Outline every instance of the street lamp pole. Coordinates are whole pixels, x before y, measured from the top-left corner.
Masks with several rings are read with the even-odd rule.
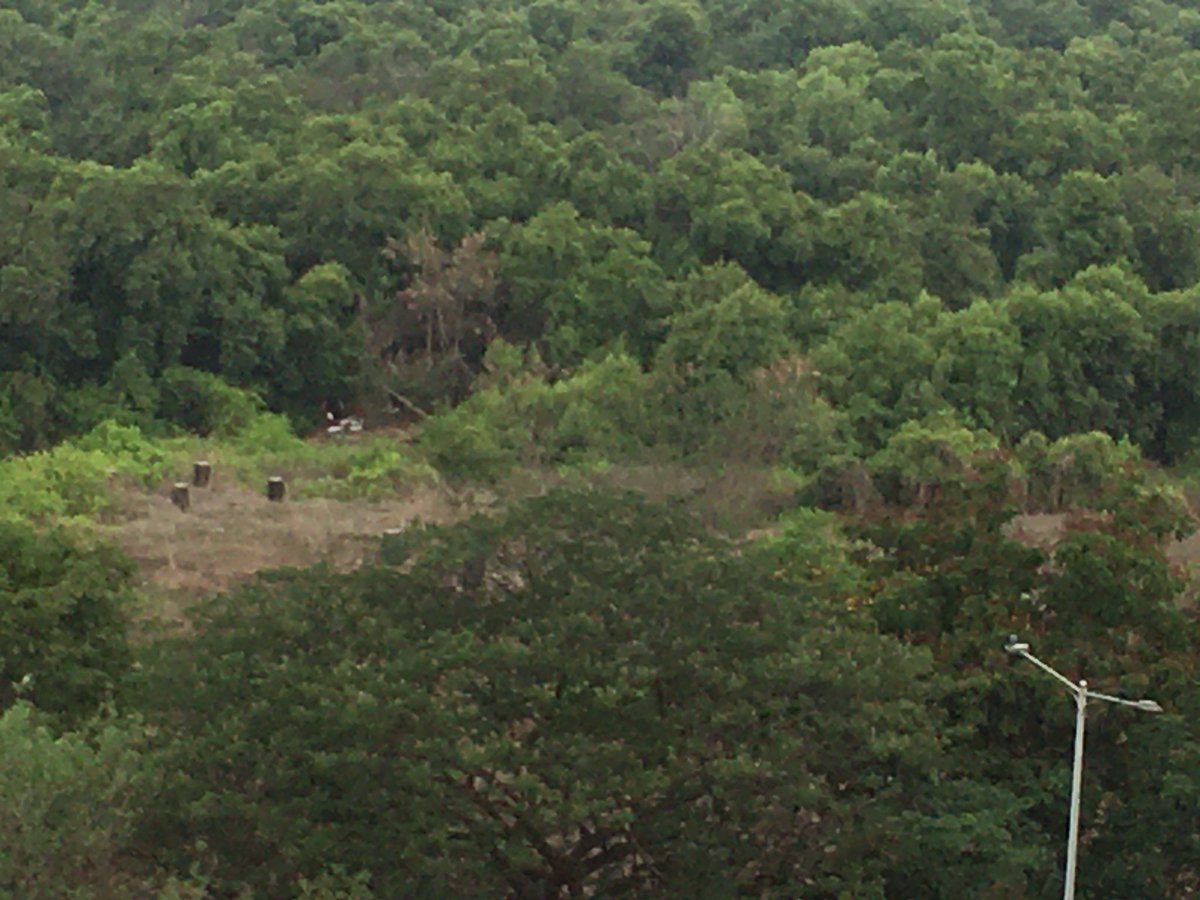
[[[1064,891],[1064,900],[1073,900],[1075,893],[1075,883],[1077,867],[1078,834],[1080,813],[1086,709],[1088,694],[1086,680],[1081,680],[1075,692],[1076,708],[1076,718],[1070,813]]]
[[[1152,699],[1132,700],[1089,691],[1086,679],[1075,683],[1033,655],[1028,643],[1018,641],[1017,636],[1012,634],[1005,648],[1009,653],[1023,657],[1065,685],[1071,692],[1076,702],[1076,719],[1070,812],[1063,900],[1074,900],[1077,864],[1078,838],[1087,700],[1096,699],[1132,707],[1149,712],[1162,712],[1162,707]]]

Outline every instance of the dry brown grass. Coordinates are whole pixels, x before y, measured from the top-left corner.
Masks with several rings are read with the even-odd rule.
[[[345,571],[355,567],[377,547],[380,534],[418,520],[443,524],[544,492],[567,479],[551,471],[525,470],[494,491],[478,489],[455,492],[441,486],[422,486],[411,494],[377,502],[304,499],[271,504],[260,494],[230,482],[216,482],[211,489],[192,489],[192,510],[183,514],[170,503],[165,489],[157,495],[127,488],[117,520],[103,528],[141,568],[145,604],[141,619],[174,627],[186,627],[188,607],[200,597],[230,588],[263,570],[325,563]],[[639,492],[654,500],[683,499],[714,527],[738,535],[767,526],[791,500],[787,488],[773,482],[766,468],[742,467],[708,472],[664,463],[615,467],[582,479],[596,485]],[[1065,514],[1020,514],[1010,525],[1010,535],[1030,545],[1051,551],[1067,526]],[[1194,569],[1200,561],[1200,532],[1167,547],[1168,559],[1186,569]]]
[[[215,481],[211,489],[191,489],[191,511],[182,513],[169,501],[166,488],[155,495],[127,487],[117,516],[103,529],[141,567],[143,602],[141,621],[170,628],[187,628],[187,609],[200,597],[231,588],[264,570],[326,563],[343,571],[356,567],[377,547],[380,534],[418,520],[441,523],[459,520],[474,512],[488,512],[570,481],[643,493],[652,500],[682,499],[713,527],[738,534],[775,518],[783,492],[771,483],[767,469],[737,468],[710,472],[664,463],[615,467],[604,472],[568,479],[550,470],[523,470],[493,490],[476,487],[453,491],[441,485],[418,487],[413,493],[378,502],[319,499],[288,499],[279,504],[268,502],[263,495],[228,481]]]
[[[263,496],[236,485],[220,484],[208,490],[193,488],[191,510],[183,514],[165,496],[131,492],[124,497],[124,517],[106,530],[140,567],[147,601],[144,617],[170,624],[183,625],[186,607],[198,597],[227,589],[265,569],[312,565],[322,561],[341,569],[354,568],[378,543],[379,536],[388,529],[401,527],[416,520],[442,523],[458,517],[460,507],[452,496],[440,488],[425,488],[406,498],[379,502],[316,499],[271,503]]]
[[[1172,542],[1168,547],[1166,553],[1168,559],[1173,563],[1188,566],[1194,566],[1200,563],[1200,532],[1197,532],[1181,540]]]

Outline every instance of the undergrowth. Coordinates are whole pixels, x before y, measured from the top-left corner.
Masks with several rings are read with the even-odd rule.
[[[0,521],[70,524],[83,527],[119,516],[121,492],[129,488],[165,493],[172,481],[189,479],[192,462],[205,458],[213,465],[215,479],[262,491],[269,476],[285,477],[292,497],[371,501],[392,497],[437,480],[436,473],[393,436],[364,434],[343,440],[309,441],[294,434],[283,417],[261,412],[235,435],[185,436],[152,439],[135,426],[106,421],[87,434],[46,451],[0,460]]]

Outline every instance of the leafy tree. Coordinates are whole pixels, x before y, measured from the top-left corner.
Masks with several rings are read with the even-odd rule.
[[[961,165],[940,175],[936,199],[930,214],[935,220],[927,226],[924,254],[927,287],[952,305],[959,306],[972,294],[989,294],[999,287],[998,280],[1010,281],[1014,278],[1019,258],[1030,249],[1035,238],[1036,190],[1016,174],[999,174],[982,162]],[[980,228],[986,229],[990,260],[979,245]]]
[[[509,103],[488,104],[485,112],[473,109],[468,113],[472,128],[445,132],[428,150],[433,163],[444,167],[463,187],[475,221],[483,222],[495,219],[523,220],[533,217],[544,207],[565,197],[565,186],[569,173],[563,157],[566,152],[563,135],[547,122],[532,124],[528,115],[518,106]],[[598,198],[588,198],[593,204]]]
[[[1027,501],[1039,509],[1072,511],[1087,510],[1102,511],[1122,527],[1152,536],[1151,540],[1164,541],[1182,536],[1190,530],[1190,516],[1185,499],[1179,489],[1147,468],[1137,447],[1126,440],[1115,442],[1105,433],[1070,434],[1049,445],[1038,432],[1030,432],[1016,449],[1028,482]]]
[[[1156,167],[1151,166],[1121,175],[1121,190],[1136,252],[1136,272],[1152,292],[1184,288],[1195,284],[1200,278],[1200,243],[1197,239],[1197,232],[1200,227],[1200,210],[1179,191],[1177,183]]]
[[[362,393],[372,362],[363,358],[363,349],[366,342],[361,319],[361,301],[349,272],[337,262],[315,266],[286,288],[270,313],[278,328],[271,354],[260,353],[255,361],[253,383],[259,384],[274,408],[287,413],[296,421],[307,425],[311,422],[312,412],[322,399],[351,397]],[[227,363],[220,370],[231,375],[238,371]],[[240,349],[250,352],[243,342]]]
[[[292,896],[296,880],[330,863],[371,872],[371,888],[389,897],[450,891],[528,896],[594,889],[610,894],[724,896],[741,891],[884,894],[898,861],[875,852],[907,821],[913,854],[920,854],[945,797],[931,773],[939,763],[927,658],[877,636],[843,603],[821,603],[806,559],[733,551],[677,514],[635,499],[588,493],[557,493],[510,510],[501,520],[415,534],[404,566],[347,577],[311,572],[266,581],[210,608],[200,633],[155,664],[173,688],[156,696],[154,719],[172,728],[172,783],[147,825],[156,845],[175,850],[201,836],[217,856],[216,886],[241,881]],[[957,825],[979,837],[1008,831],[997,817],[957,815]],[[1011,877],[1022,877],[1001,842],[985,853]],[[920,880],[946,898],[963,881]],[[979,887],[974,872],[958,870],[953,877]]]
[[[507,227],[499,236],[500,253],[499,277],[507,292],[502,304],[501,331],[519,339],[544,341],[547,360],[555,364],[578,362],[594,349],[625,336],[641,352],[648,350],[647,341],[637,324],[646,321],[655,293],[662,289],[664,276],[649,254],[650,246],[633,231],[603,226],[583,219],[569,203],[559,203],[548,207],[524,225]]]
[[[884,497],[905,506],[923,507],[930,502],[931,497],[949,487],[948,483],[963,481],[971,476],[971,458],[996,448],[996,441],[989,433],[972,431],[950,417],[937,417],[926,421],[910,421],[901,426],[889,439],[885,446],[868,460],[869,469],[883,489]]]
[[[112,695],[131,663],[126,637],[126,611],[131,598],[132,564],[124,555],[106,545],[82,546],[61,531],[38,532],[26,525],[0,521],[0,659],[0,707],[9,708],[18,696],[30,701],[40,709],[71,721],[87,716]]]
[[[922,263],[917,236],[907,229],[907,220],[898,205],[873,192],[863,192],[845,203],[826,211],[820,226],[813,268],[824,277],[834,280],[852,290],[868,291],[882,300],[913,300],[920,290],[922,281]]]
[[[1006,161],[1006,167],[1021,172],[1023,177],[1031,181],[1056,180],[1076,171],[1109,173],[1118,168],[1128,159],[1123,134],[1086,107],[1074,106],[1068,109],[1054,108],[1039,108],[1022,113],[1015,122],[1011,139],[1011,158]]]
[[[648,174],[613,150],[596,133],[588,132],[573,140],[566,149],[567,198],[582,216],[606,224],[623,227],[634,227],[639,220],[644,206],[643,195],[647,188]]]
[[[942,315],[930,330],[928,340],[938,353],[931,376],[933,389],[972,423],[1003,439],[1011,437],[1021,426],[1013,395],[1019,381],[1024,353],[1019,330],[1002,306],[984,301],[978,301],[966,309]]]
[[[624,68],[631,81],[668,96],[679,93],[703,64],[710,38],[708,22],[701,6],[692,4],[660,0],[644,10],[629,39],[629,60]]]
[[[659,364],[704,373],[722,371],[738,378],[772,362],[781,355],[786,347],[786,313],[780,299],[748,280],[733,291],[708,303],[697,303],[676,313],[668,321],[668,331],[660,352]]]
[[[949,708],[957,759],[969,761],[976,776],[993,785],[1007,784],[1025,808],[1022,818],[1058,843],[1069,785],[1070,707],[1059,686],[1031,667],[1006,667],[1001,647],[1007,633],[1015,632],[1034,642],[1038,653],[1073,678],[1085,677],[1098,689],[1130,696],[1150,696],[1188,710],[1191,702],[1180,695],[1194,665],[1195,616],[1180,609],[1175,598],[1178,587],[1163,556],[1160,506],[1127,496],[1122,514],[1079,519],[1049,553],[1020,544],[1010,524],[1016,509],[1006,460],[976,457],[974,477],[945,492],[919,515],[890,515],[865,521],[854,532],[867,537],[867,570],[877,586],[871,606],[882,627],[930,648],[941,665],[956,671],[956,692]],[[1090,722],[1084,817],[1094,824],[1097,844],[1112,852],[1130,833],[1111,834],[1105,807],[1153,807],[1181,829],[1191,810],[1176,798],[1158,801],[1159,786],[1138,799],[1123,797],[1131,778],[1154,786],[1174,782],[1179,762],[1189,759],[1193,740],[1181,714],[1168,714],[1161,723],[1128,718],[1116,710],[1096,710]],[[1165,866],[1118,873],[1109,869],[1096,846],[1089,882],[1099,891],[1098,880],[1114,876],[1140,896],[1170,896],[1170,885],[1190,877],[1190,858],[1186,850]],[[1168,733],[1180,740],[1181,754],[1173,760],[1162,755],[1161,735]],[[1039,878],[1046,892],[1054,891],[1052,869],[1042,864]],[[1151,766],[1142,779],[1131,774],[1139,765]],[[1061,708],[1061,719],[1046,714]]]
[[[1195,288],[1185,291],[1143,298],[1142,311],[1144,320],[1154,339],[1155,354],[1147,362],[1139,404],[1140,408],[1156,410],[1152,435],[1143,439],[1143,445],[1153,457],[1174,461],[1186,457],[1194,448],[1197,431],[1200,427],[1200,409],[1195,402],[1193,367],[1200,351]]]
[[[1066,48],[1073,37],[1090,33],[1092,24],[1087,5],[1076,0],[1055,0],[1051,3],[1035,3],[1030,0],[988,0],[983,6],[986,17],[1004,37],[1021,47],[1050,47],[1060,51]]]
[[[913,102],[925,145],[932,148],[951,166],[973,161],[992,162],[997,139],[1010,131],[1014,112],[1007,89],[1011,83],[1015,53],[982,36],[965,31],[943,35],[918,59],[919,79],[911,87],[919,90],[919,100],[914,90]]]
[[[868,23],[866,31],[869,40],[877,46],[885,45],[894,41],[901,40],[919,45],[928,45],[940,36],[961,30],[971,22],[971,4],[965,0],[953,2],[915,2],[887,3],[880,0],[868,0],[862,4]]]
[[[753,377],[782,356],[786,350],[786,312],[779,298],[757,286],[735,267],[714,267],[689,280],[690,303],[667,319],[667,333],[655,359],[655,369],[673,425],[673,442],[686,453],[693,452],[714,436],[714,425],[740,418],[753,389]],[[715,288],[718,296],[704,296]]]
[[[1057,285],[1089,266],[1116,263],[1129,257],[1133,250],[1133,230],[1125,218],[1116,180],[1105,178],[1089,170],[1067,174],[1050,194],[1039,218],[1038,231],[1043,246],[1021,259],[1018,273],[1034,278],[1044,285]]]
[[[658,257],[668,271],[682,272],[696,263],[736,262],[767,287],[792,283],[798,267],[811,253],[811,238],[807,220],[810,204],[807,197],[793,191],[785,173],[739,150],[720,154],[714,147],[691,147],[665,163],[653,189],[650,229]]]
[[[1003,301],[1010,317],[1020,332],[1024,353],[1016,397],[1023,428],[1035,428],[1054,438],[1070,433],[1100,430],[1115,436],[1131,435],[1135,440],[1145,440],[1156,413],[1137,404],[1137,377],[1147,364],[1153,340],[1136,308],[1146,290],[1137,280],[1118,268],[1086,271],[1060,290],[1043,292],[1020,288]]]
[[[713,146],[720,149],[744,147],[748,139],[746,118],[742,103],[724,78],[707,81],[696,81],[689,85],[686,98],[667,100],[662,105],[663,111],[668,117],[664,125],[668,135],[663,139],[671,156],[690,146]]]
[[[713,33],[718,36],[718,47],[723,57],[739,68],[793,68],[813,49],[824,46],[836,46],[862,38],[866,25],[866,13],[861,3],[831,2],[827,0],[809,0],[781,7],[757,0],[750,3],[722,1],[713,5]]]
[[[875,306],[838,327],[812,354],[820,376],[823,394],[848,415],[858,439],[865,448],[880,448],[896,428],[910,419],[918,419],[945,406],[936,394],[931,380],[938,353],[928,340],[927,332],[939,316],[940,305],[929,297],[913,305],[892,302]]]
[[[304,271],[318,263],[340,261],[364,284],[374,289],[387,281],[380,253],[389,237],[402,237],[425,226],[440,237],[455,239],[466,233],[468,206],[461,190],[448,175],[432,170],[400,140],[365,136],[337,137],[337,120],[329,122],[332,135],[312,135],[321,140],[273,176],[267,187],[276,206],[274,221],[287,237],[287,256],[294,271]]]
[[[1139,123],[1144,129],[1139,137],[1151,160],[1165,172],[1171,172],[1178,166],[1193,173],[1199,161],[1194,151],[1195,123],[1181,113],[1200,89],[1200,56],[1194,48],[1183,50],[1177,46],[1174,52],[1167,52],[1138,70],[1139,77],[1131,92],[1144,119]],[[1121,56],[1125,57],[1129,52],[1121,46]]]
[[[132,836],[141,801],[151,790],[155,777],[148,759],[139,752],[143,736],[135,724],[107,720],[85,732],[56,735],[34,708],[24,700],[0,713],[0,787],[6,799],[0,814],[0,889],[11,896],[39,898],[112,896],[125,891],[134,892],[151,886],[122,868],[128,864],[123,857]]]

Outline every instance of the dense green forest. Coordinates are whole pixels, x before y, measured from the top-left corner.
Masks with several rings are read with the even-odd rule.
[[[1200,5],[1089,0],[533,0],[6,0],[0,17],[0,897],[236,897],[1051,898],[1061,893],[1073,719],[1069,694],[1003,650],[1010,633],[1096,690],[1160,701],[1163,715],[1099,707],[1089,722],[1079,893],[1092,898],[1182,898],[1200,893],[1200,710],[1196,586],[1170,549],[1191,532],[1200,429]],[[131,491],[151,496],[202,449],[247,485],[286,470],[296,498],[383,502],[421,483],[488,499],[447,524],[414,524],[348,570],[330,565],[270,572],[190,605],[185,629],[148,626],[146,580],[110,534]],[[353,442],[305,439],[350,410],[367,424]],[[1052,540],[1026,534],[1052,520]]]

